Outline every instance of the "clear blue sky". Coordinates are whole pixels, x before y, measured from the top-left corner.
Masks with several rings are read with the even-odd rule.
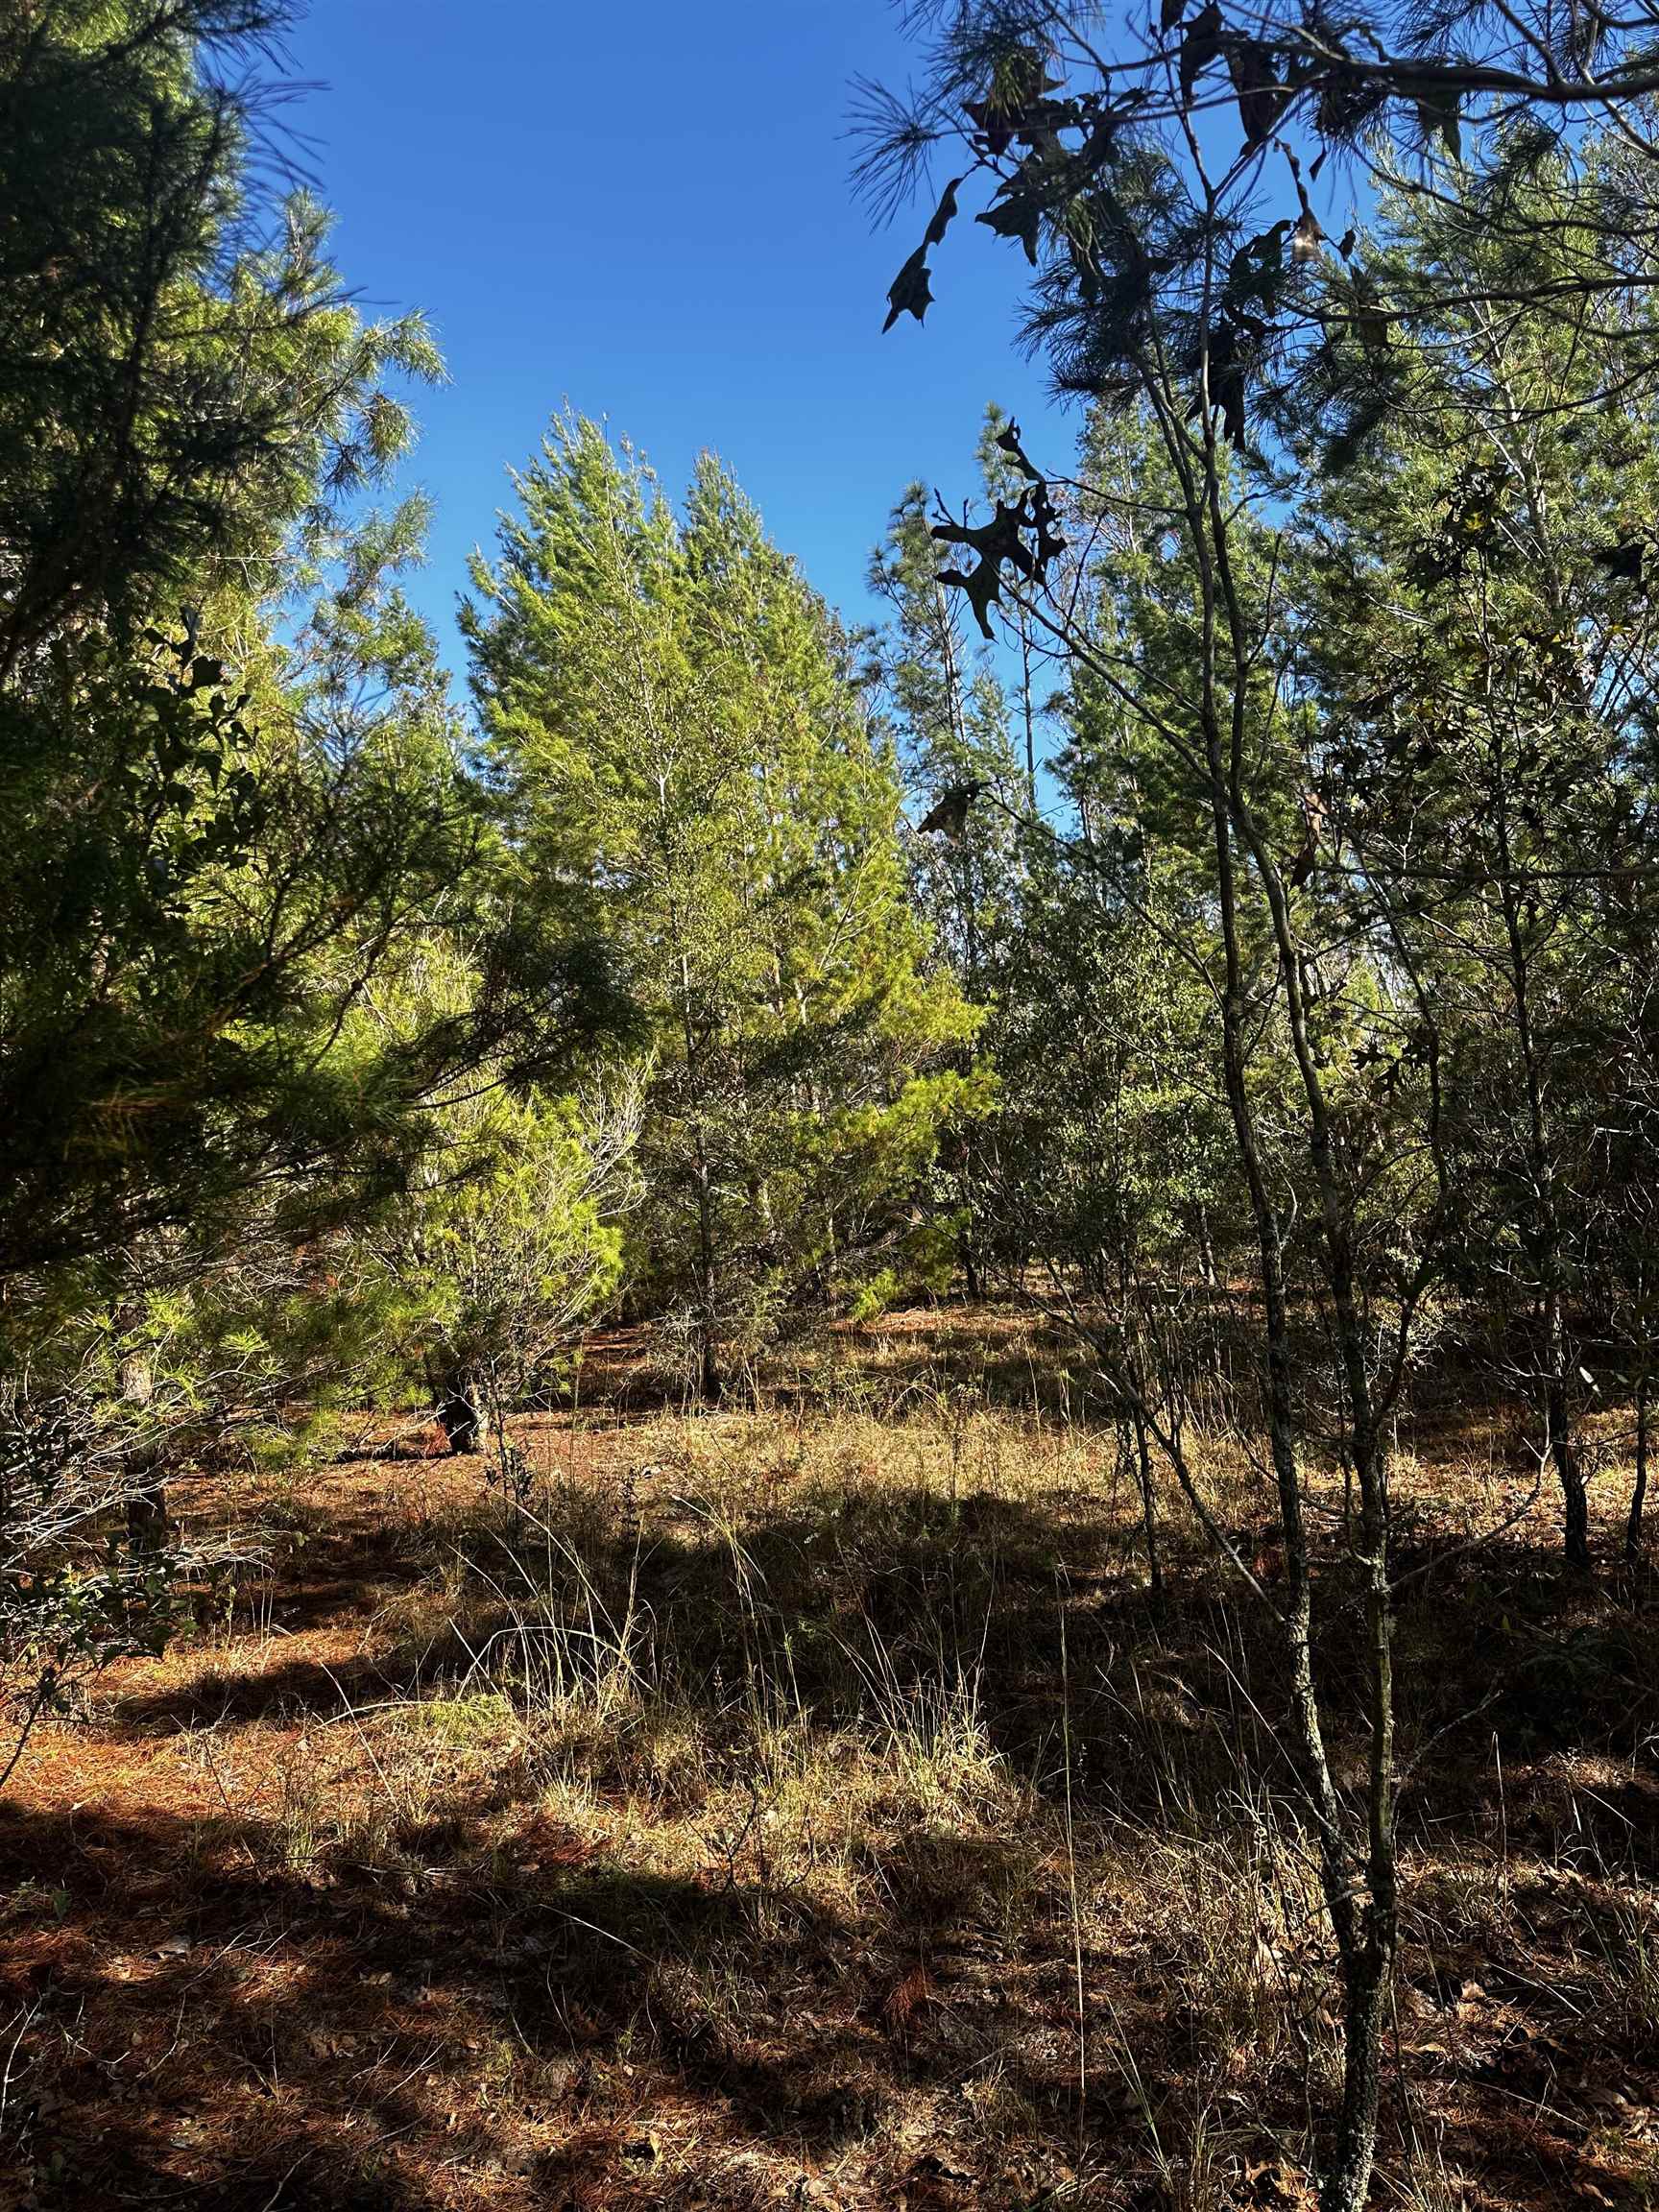
[[[293,72],[319,84],[294,115],[323,195],[339,213],[339,261],[367,309],[423,308],[435,324],[454,381],[418,398],[422,437],[407,477],[436,499],[430,564],[413,589],[458,663],[452,611],[471,545],[492,543],[496,512],[511,498],[504,470],[529,456],[549,415],[566,398],[634,439],[675,491],[704,445],[720,452],[819,589],[854,618],[869,613],[862,569],[895,495],[915,475],[951,494],[971,488],[974,439],[988,398],[1020,415],[1034,453],[1060,454],[1063,434],[1042,381],[1014,347],[1021,254],[964,223],[934,256],[936,302],[922,329],[907,318],[883,337],[886,287],[927,220],[920,206],[879,232],[850,193],[849,81],[861,72],[902,83],[912,65],[890,0],[633,0],[625,6],[511,0],[316,0],[291,44]]]

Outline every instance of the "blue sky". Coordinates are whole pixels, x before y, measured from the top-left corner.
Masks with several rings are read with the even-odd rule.
[[[625,8],[527,0],[315,0],[290,48],[294,74],[319,83],[295,114],[322,194],[338,212],[339,262],[368,311],[422,307],[434,322],[454,381],[418,397],[422,438],[407,475],[437,502],[430,563],[413,589],[458,667],[452,611],[471,546],[491,543],[510,467],[530,455],[548,417],[565,399],[635,440],[675,490],[704,445],[720,452],[818,588],[854,618],[869,613],[862,570],[893,499],[911,476],[964,493],[984,404],[993,397],[1021,417],[1033,451],[1060,456],[1065,431],[1015,344],[1020,252],[961,225],[934,259],[936,301],[923,329],[907,318],[883,337],[886,287],[927,220],[921,207],[878,232],[850,190],[849,81],[861,72],[902,83],[914,66],[890,0],[634,0]]]

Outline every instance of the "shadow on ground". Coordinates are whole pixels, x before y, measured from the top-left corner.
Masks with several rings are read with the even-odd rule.
[[[1294,1854],[1291,1777],[1276,1737],[1285,1690],[1272,1634],[1166,1517],[1163,1601],[1149,1594],[1130,1503],[1106,1485],[1054,1481],[1040,1492],[801,1478],[757,1491],[735,1524],[668,1492],[541,1499],[580,1538],[508,1544],[494,1503],[454,1534],[460,1577],[422,1524],[362,1515],[314,1528],[276,1581],[295,1647],[242,1638],[180,1680],[128,1676],[87,1724],[112,1779],[73,1803],[18,1793],[0,1810],[8,2172],[39,2210],[192,2204],[230,2212],[423,2212],[441,2206],[991,2205],[1298,2202],[1293,2153],[1329,2088],[1331,1987],[1315,1926],[1201,1926],[1275,1837]],[[1423,1515],[1406,1532],[1401,1629],[1409,1934],[1386,2095],[1385,2167],[1396,2182],[1426,2142],[1491,2206],[1620,2202],[1620,2157],[1652,2123],[1659,1996],[1631,1953],[1631,1901],[1659,1870],[1659,1646],[1652,1612],[1564,1577],[1526,1528],[1471,1553]],[[130,1800],[113,1777],[207,1738],[215,1773],[362,1741],[372,1714],[411,1703],[545,1697],[540,1638],[574,1671],[558,1724],[433,1771],[416,1817],[354,1825],[309,1799],[310,1831],[257,1795],[211,1815]],[[792,1727],[878,1763],[905,1731],[938,1766],[944,1727],[963,1726],[1008,1789],[1006,1823],[868,1792],[836,1882],[772,1848],[756,1744]],[[1358,1592],[1334,1524],[1319,1551],[1320,1668],[1334,1701],[1338,1760],[1355,1756],[1342,1687],[1358,1677]],[[574,1727],[589,1690],[569,1623],[625,1622],[633,1738]],[[1231,1531],[1272,1587],[1271,1527],[1243,1492]],[[639,1750],[653,1714],[697,1731],[671,1771]],[[357,1623],[359,1649],[320,1658],[305,1635]]]

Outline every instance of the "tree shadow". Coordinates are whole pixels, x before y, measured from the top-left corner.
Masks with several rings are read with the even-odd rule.
[[[186,2204],[417,2212],[456,2200],[433,2170],[463,2167],[478,2181],[566,2190],[571,2203],[679,2200],[664,2179],[693,2154],[762,2145],[769,2157],[809,2165],[870,2139],[894,2090],[959,2077],[960,2044],[920,2026],[946,2002],[933,1987],[905,2013],[870,1997],[915,1957],[916,1932],[890,1915],[856,1922],[749,1881],[675,1878],[609,1861],[534,1869],[475,1849],[478,1806],[469,1794],[421,1838],[420,1866],[284,1865],[280,1837],[260,1821],[0,1813],[0,1858],[13,1901],[0,1992],[8,2013],[28,2021],[8,2124],[10,2154],[40,2207]],[[746,2006],[718,2002],[735,1975],[755,1978]]]

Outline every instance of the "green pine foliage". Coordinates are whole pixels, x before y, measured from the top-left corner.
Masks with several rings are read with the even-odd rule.
[[[962,1060],[974,1019],[947,975],[928,970],[926,931],[908,901],[896,769],[855,684],[848,641],[717,461],[704,457],[677,515],[642,463],[590,421],[558,419],[538,459],[516,479],[520,511],[503,525],[498,561],[474,568],[475,602],[466,614],[490,774],[501,795],[520,897],[583,909],[637,1010],[651,1069],[637,1160],[646,1196],[629,1231],[634,1302],[680,1314],[701,1386],[717,1395],[726,1371],[806,1301],[856,1296],[884,1273],[897,1285],[920,1264],[912,1214],[941,1130],[972,1094]]]

